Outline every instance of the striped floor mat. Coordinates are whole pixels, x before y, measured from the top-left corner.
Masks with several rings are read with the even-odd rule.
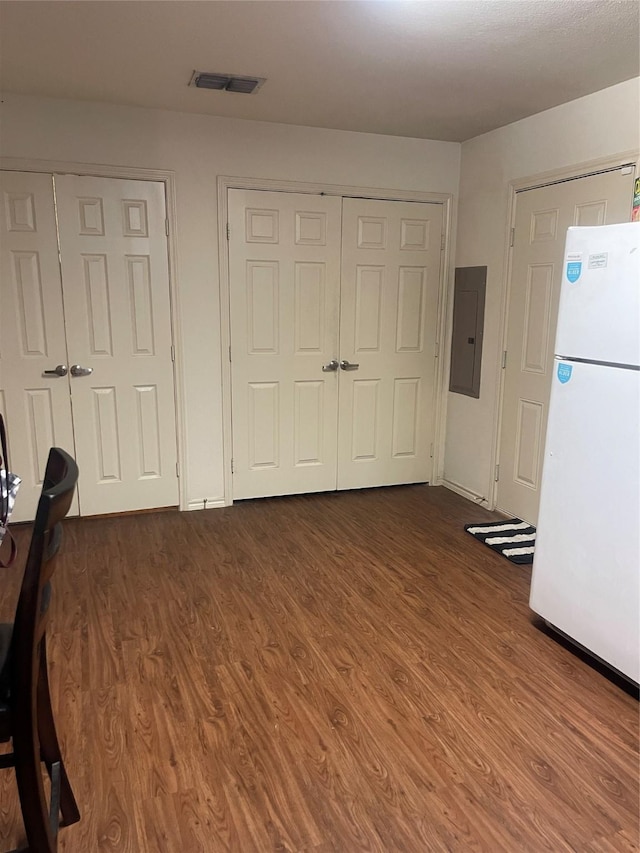
[[[483,524],[469,524],[464,526],[465,530],[491,548],[517,564],[531,564],[533,560],[536,532],[536,528],[517,518],[514,518],[496,522]]]

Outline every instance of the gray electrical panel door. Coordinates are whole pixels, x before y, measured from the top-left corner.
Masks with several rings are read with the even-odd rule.
[[[480,394],[481,361],[487,266],[455,268],[454,304],[450,378],[449,390],[458,393],[478,398]]]

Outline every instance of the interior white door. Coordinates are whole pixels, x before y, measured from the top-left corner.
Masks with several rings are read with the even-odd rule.
[[[345,489],[428,481],[432,480],[432,446],[435,423],[434,417],[437,326],[443,220],[442,204],[435,204],[344,198],[343,217],[340,359],[350,363],[340,374],[338,489]]]
[[[618,170],[520,192],[517,197],[508,320],[507,347],[501,427],[497,505],[505,513],[519,517],[535,525],[537,521],[540,483],[551,382],[563,256],[567,228],[572,225],[590,226],[624,222],[629,220],[633,183],[633,171]]]
[[[229,190],[229,252],[232,373],[233,495],[235,499],[336,489],[338,370],[323,371],[323,367],[338,359],[338,324],[340,237],[341,210],[339,197],[255,191]]]
[[[86,515],[178,505],[177,452],[164,188],[162,183],[67,175],[55,177],[65,316],[68,345],[76,456],[80,471],[79,489],[81,514]]]
[[[13,521],[33,520],[42,485],[49,447],[59,446],[73,454],[74,446],[68,376],[65,372],[68,365],[66,345],[52,179],[51,175],[3,171],[0,176],[2,199],[0,214],[0,408],[7,426],[11,466],[22,479],[12,517]],[[77,513],[77,499],[70,512]]]

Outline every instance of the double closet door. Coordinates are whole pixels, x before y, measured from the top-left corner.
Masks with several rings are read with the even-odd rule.
[[[235,499],[431,481],[432,477],[437,329],[443,219],[442,204],[402,202],[229,189],[229,243],[233,451],[233,495]]]
[[[34,518],[49,448],[56,444],[76,457],[81,472],[73,512],[90,515],[178,504],[176,433],[164,185],[154,182],[3,171],[0,219],[0,408],[7,422],[12,469],[23,479],[12,519],[19,521]]]

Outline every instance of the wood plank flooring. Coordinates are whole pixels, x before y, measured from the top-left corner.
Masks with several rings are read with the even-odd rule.
[[[80,824],[60,830],[60,850],[76,853],[185,853],[229,851],[341,851],[552,851],[634,851],[638,849],[638,703],[633,696],[539,627],[527,606],[530,569],[517,567],[463,533],[462,524],[494,517],[443,488],[409,487],[250,501],[222,510],[68,521],[55,581],[50,641],[52,691],[68,769],[83,816]],[[11,770],[0,772],[0,849],[8,849],[24,838]],[[0,577],[0,615],[6,616],[18,571]],[[18,528],[24,559],[29,528]]]

